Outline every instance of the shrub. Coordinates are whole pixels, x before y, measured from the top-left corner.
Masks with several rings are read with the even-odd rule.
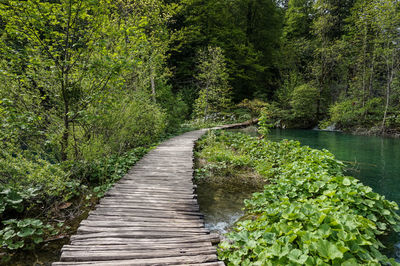
[[[269,124],[275,127],[280,128],[289,128],[293,126],[295,122],[294,119],[293,115],[290,110],[286,110],[279,107],[277,103],[273,102],[274,103],[267,103],[265,107],[261,110],[260,116],[260,120],[264,121],[265,124]]]
[[[164,85],[164,87],[158,89],[157,94],[157,102],[163,109],[166,114],[165,121],[166,119],[166,131],[169,133],[173,132],[177,130],[177,125],[182,124],[185,120],[189,118],[189,108],[187,104],[184,100],[184,96],[182,92],[175,95],[171,90],[170,86]]]
[[[132,148],[148,145],[158,140],[163,133],[166,127],[166,115],[158,105],[152,102],[149,96],[138,92],[133,94],[131,98],[124,97],[124,100],[112,99],[107,103],[103,103],[104,106],[99,113],[98,107],[94,109],[89,124],[93,125],[93,130],[89,132],[90,136],[89,140],[82,143],[82,156],[84,160],[89,161],[95,160],[104,156],[104,155],[121,154]]]
[[[47,196],[57,196],[62,195],[66,188],[69,180],[68,175],[61,167],[59,164],[53,164],[34,155],[25,155],[12,153],[11,151],[3,150],[0,154],[0,174],[2,183],[7,185],[7,187],[12,188],[18,191],[23,191],[27,188],[39,188],[43,194],[43,199]]]
[[[383,116],[383,108],[382,99],[378,98],[372,98],[367,101],[363,107],[357,99],[349,99],[338,102],[330,107],[329,111],[330,115],[330,120],[335,123],[341,128],[347,129],[358,126],[371,127],[377,124],[380,124]]]
[[[252,119],[257,118],[261,115],[261,112],[264,107],[267,106],[267,103],[258,99],[248,100],[250,99],[245,99],[240,103],[239,102],[238,107],[241,107],[247,109],[250,114],[250,116]]]
[[[319,95],[318,89],[307,84],[303,84],[295,88],[292,93],[290,103],[295,119],[300,120],[298,124],[304,127],[309,127],[313,125],[317,122],[317,103]]]

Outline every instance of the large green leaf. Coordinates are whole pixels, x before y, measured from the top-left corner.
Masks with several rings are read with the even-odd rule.
[[[26,228],[22,228],[17,234],[18,236],[24,238],[30,236],[31,236],[35,233],[36,229],[28,227],[24,227]]]
[[[327,258],[331,260],[333,260],[337,258],[342,258],[343,256],[343,254],[335,244],[327,240],[320,240],[315,244],[315,248],[322,257]]]
[[[302,265],[305,263],[308,258],[308,255],[303,253],[301,250],[297,249],[292,249],[288,255],[288,259],[291,261],[299,264]]]

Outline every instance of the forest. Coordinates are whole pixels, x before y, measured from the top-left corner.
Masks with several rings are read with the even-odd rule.
[[[328,127],[361,134],[398,135],[400,131],[400,2],[396,0],[96,0],[1,0],[0,5],[0,220],[0,246],[11,255],[1,259],[8,260],[21,249],[31,249],[71,230],[71,222],[82,213],[81,206],[90,206],[144,154],[162,140],[186,130],[262,117],[263,124],[283,128],[324,128]]]

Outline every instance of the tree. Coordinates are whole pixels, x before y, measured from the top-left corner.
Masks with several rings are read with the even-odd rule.
[[[381,133],[385,133],[386,122],[390,106],[390,102],[392,94],[392,87],[398,73],[400,64],[400,35],[399,31],[400,23],[400,3],[396,0],[392,0],[380,1],[376,0],[372,2],[374,6],[373,12],[374,16],[373,25],[377,34],[377,39],[376,41],[378,45],[377,52],[378,57],[381,59],[384,67],[385,91],[384,95],[385,103],[381,127]]]
[[[158,0],[145,1],[73,0],[47,1],[36,0],[18,1],[11,0],[0,2],[0,16],[2,20],[2,37],[0,41],[2,71],[0,75],[1,85],[1,93],[12,100],[13,107],[23,108],[23,112],[31,111],[42,120],[36,119],[39,132],[44,132],[41,141],[45,143],[52,143],[52,148],[60,160],[67,160],[70,155],[76,157],[80,154],[79,145],[94,136],[90,131],[94,128],[92,116],[102,112],[102,108],[113,108],[105,104],[108,100],[118,95],[125,97],[130,94],[122,94],[120,90],[136,91],[140,90],[149,94],[152,88],[154,99],[157,84],[161,86],[168,74],[165,64],[169,33],[166,29],[166,23],[169,19],[171,9]]]
[[[203,47],[210,46],[217,46],[223,48],[232,89],[233,98],[237,103],[246,98],[252,98],[256,96],[265,97],[271,96],[279,76],[277,69],[277,55],[276,50],[279,46],[281,27],[282,12],[275,1],[269,0],[249,0],[239,1],[217,0],[186,0],[181,2],[182,6],[181,11],[176,17],[176,23],[173,25],[174,29],[182,32],[182,37],[174,43],[170,64],[171,68],[174,68],[174,83],[177,88],[190,85],[194,82],[193,75],[196,58],[196,52]]]
[[[25,87],[34,95],[37,90],[42,90],[42,97],[53,103],[51,107],[54,115],[62,119],[63,125],[61,136],[61,159],[66,160],[69,143],[71,128],[87,105],[94,99],[100,97],[104,92],[110,79],[114,76],[120,66],[118,59],[120,46],[114,43],[119,36],[108,18],[111,14],[112,6],[105,0],[88,1],[64,0],[57,2],[48,2],[36,0],[20,1],[11,0],[0,3],[0,15],[6,23],[5,27],[7,34],[20,41],[26,43],[24,51],[27,56],[24,72],[16,73],[8,72],[16,78],[21,80],[21,86]],[[13,56],[12,51],[8,50],[5,56]]]
[[[228,76],[225,61],[221,48],[208,46],[207,48],[200,51],[198,57],[198,73],[196,77],[200,88],[199,95],[195,103],[195,113],[196,117],[203,117],[204,121],[208,120],[212,118],[216,119],[221,118],[226,114],[227,114],[231,104],[230,94],[230,90],[228,82]]]

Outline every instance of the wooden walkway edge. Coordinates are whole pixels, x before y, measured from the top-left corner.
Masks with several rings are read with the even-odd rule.
[[[81,222],[77,234],[71,237],[71,242],[62,248],[61,261],[53,263],[54,266],[61,265],[225,265],[217,259],[216,249],[212,244],[215,237],[204,228],[203,216],[199,211],[193,183],[193,149],[195,141],[208,130],[197,130],[169,139],[147,154],[118,182],[107,193],[100,201],[95,210],[91,211],[87,219]]]

